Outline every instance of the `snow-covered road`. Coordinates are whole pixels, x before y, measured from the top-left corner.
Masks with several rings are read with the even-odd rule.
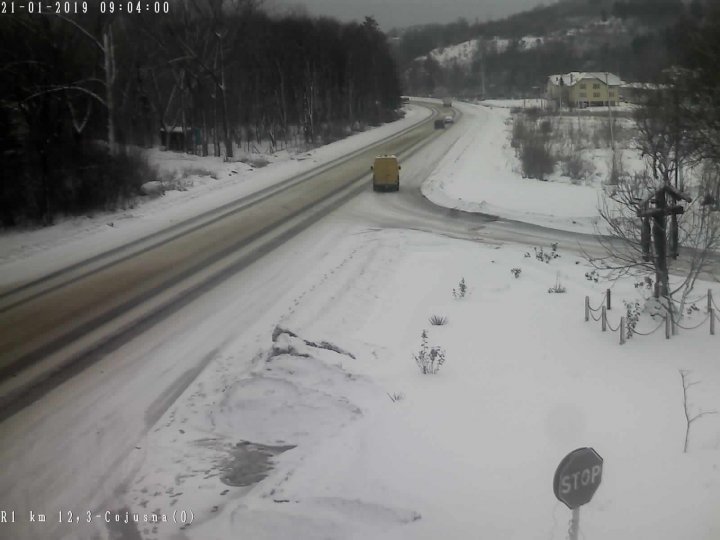
[[[564,454],[580,446],[593,446],[607,460],[603,482],[593,502],[582,510],[581,534],[594,538],[672,540],[682,537],[710,540],[720,535],[720,421],[711,415],[694,425],[691,453],[682,454],[683,421],[679,369],[693,370],[693,406],[706,411],[720,407],[720,372],[707,329],[684,333],[666,343],[659,333],[618,346],[618,336],[582,319],[585,294],[597,305],[610,285],[615,299],[610,325],[618,324],[622,303],[639,295],[633,282],[605,283],[586,279],[587,268],[577,252],[578,235],[489,218],[434,206],[420,194],[443,180],[443,197],[490,204],[495,215],[517,218],[535,210],[511,175],[513,167],[497,165],[508,159],[502,112],[461,104],[463,119],[403,165],[402,189],[395,195],[366,192],[52,391],[45,398],[0,424],[0,461],[12,466],[0,471],[0,509],[18,510],[11,538],[275,539],[358,538],[565,538],[569,511],[552,496],[552,473]],[[413,358],[427,329],[429,345],[443,347],[447,360],[436,376],[421,376]],[[574,185],[548,198],[542,223],[557,224],[568,216]],[[492,169],[517,186],[515,196],[503,198]],[[539,261],[534,247],[551,254],[550,243],[559,242],[558,257]],[[48,514],[45,526],[27,520],[27,509]],[[176,511],[193,513],[192,526],[172,522]],[[72,511],[79,523],[58,523],[58,511]],[[130,512],[128,526],[104,522],[110,518]],[[433,315],[448,317],[445,326],[432,326],[427,319]],[[458,193],[458,186],[474,176],[479,185]],[[656,323],[648,315],[639,329],[651,331]],[[566,294],[547,294],[549,286],[566,286]],[[457,297],[461,278],[468,287],[463,299]],[[697,313],[686,324],[700,323],[704,314]],[[171,522],[149,523],[155,516]],[[83,523],[89,509],[92,523]]]

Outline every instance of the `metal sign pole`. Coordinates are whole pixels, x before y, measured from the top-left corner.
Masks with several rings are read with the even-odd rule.
[[[569,540],[578,540],[579,526],[579,521],[580,509],[579,507],[572,510],[572,517],[570,525],[569,534]]]
[[[569,540],[579,540],[579,527],[580,507],[590,501],[601,482],[603,466],[603,459],[592,447],[579,448],[565,456],[558,466],[553,481],[553,490],[556,498],[565,504],[572,512],[572,517],[569,523],[568,534]]]

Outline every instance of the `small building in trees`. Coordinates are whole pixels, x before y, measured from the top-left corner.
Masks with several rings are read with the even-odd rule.
[[[572,72],[564,74],[549,75],[545,94],[549,100],[553,101],[559,106],[579,107],[617,105],[620,97],[619,90],[623,82],[618,76],[607,72]]]
[[[633,83],[625,83],[620,86],[620,100],[626,102],[636,104],[645,104],[654,95],[659,91],[663,89],[662,85],[649,83],[635,82]]]
[[[194,131],[190,128],[185,128],[185,136],[183,136],[183,128],[178,125],[167,130],[163,128],[160,129],[160,138],[161,146],[168,150],[173,151],[182,152],[189,148],[192,148],[195,143],[194,138]]]

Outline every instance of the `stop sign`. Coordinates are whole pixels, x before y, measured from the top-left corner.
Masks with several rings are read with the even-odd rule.
[[[594,449],[587,447],[575,450],[567,455],[560,463],[555,473],[553,485],[555,496],[572,510],[589,502],[592,498],[599,486],[601,481],[603,465],[603,460]]]

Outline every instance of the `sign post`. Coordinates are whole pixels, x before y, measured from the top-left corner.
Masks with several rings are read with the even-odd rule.
[[[580,512],[579,507],[572,510],[572,516],[570,525],[569,530],[569,536],[570,540],[577,540],[579,531],[579,516]]]
[[[595,450],[588,447],[583,447],[575,450],[567,455],[560,463],[554,476],[553,487],[555,496],[573,511],[569,530],[570,540],[577,540],[579,532],[579,507],[588,503],[593,497],[601,482],[603,466],[603,460]]]

